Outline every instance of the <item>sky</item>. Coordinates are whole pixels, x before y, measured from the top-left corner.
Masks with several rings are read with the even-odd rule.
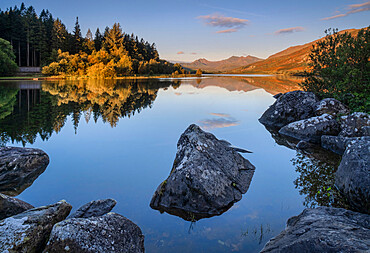
[[[225,59],[231,56],[243,56],[252,55],[261,58],[265,58],[288,47],[303,44],[323,37],[325,29],[330,28],[346,29],[366,27],[370,25],[370,1],[360,0],[269,0],[197,0],[141,0],[137,1],[119,0],[23,0],[26,6],[33,5],[38,14],[44,9],[48,9],[54,16],[60,18],[71,32],[77,16],[84,36],[89,27],[94,34],[97,27],[103,30],[107,26],[112,26],[115,22],[119,22],[126,33],[133,33],[156,45],[161,58],[173,61],[189,62],[199,58],[205,58],[209,60],[218,60]],[[12,0],[0,0],[0,9],[5,10],[10,7],[16,5],[20,6],[22,1]]]

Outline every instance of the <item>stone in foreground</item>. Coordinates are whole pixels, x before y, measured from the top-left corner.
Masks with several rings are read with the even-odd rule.
[[[342,129],[339,135],[341,136],[348,137],[359,137],[367,135],[369,131],[368,132],[368,127],[370,127],[370,115],[366,113],[360,112],[356,112],[349,115],[341,117],[341,129]]]
[[[212,134],[203,131],[195,124],[189,126],[181,136],[177,145],[177,151],[172,170],[169,176],[156,190],[151,201],[150,206],[155,209],[179,216],[186,220],[196,220],[201,218],[219,215],[230,208],[234,203],[240,200],[242,196],[248,189],[254,173],[255,167],[232,148],[225,141],[219,140]]]
[[[79,218],[72,218],[58,223],[54,226],[50,236],[50,238],[44,251],[44,253],[75,252],[122,252],[129,253],[144,252],[144,237],[139,227],[131,221],[121,215],[114,213],[109,213],[101,217]]]
[[[268,127],[277,128],[281,128],[289,123],[308,118],[315,116],[315,112],[314,111],[316,104],[319,100],[312,92],[298,91],[293,91],[284,94],[278,97],[274,104],[269,107],[264,113],[259,120],[262,124]]]
[[[33,206],[23,201],[0,193],[0,220],[4,219],[9,217],[23,212],[32,208],[34,208]]]
[[[109,212],[113,209],[117,202],[113,199],[105,199],[103,200],[98,200],[92,201],[84,205],[77,210],[77,211],[70,215],[70,218],[83,218],[96,217],[101,216]]]
[[[321,135],[337,135],[340,130],[340,125],[333,116],[328,114],[324,114],[324,115],[313,117],[306,119],[290,123],[279,130],[280,134],[291,137],[296,139],[305,141],[313,143],[321,143]]]
[[[343,154],[348,144],[352,141],[362,139],[368,139],[370,142],[370,136],[358,137],[349,137],[337,136],[333,136],[323,135],[321,138],[321,144],[323,148],[331,151],[340,155],[344,155]]]
[[[347,198],[353,209],[360,212],[370,214],[370,137],[364,137],[351,141],[347,143],[347,147],[342,157],[342,160],[335,174],[335,183],[338,188]]]
[[[350,111],[348,107],[339,101],[333,98],[325,98],[317,103],[315,107],[315,114],[318,116],[325,114],[329,114],[334,116],[339,115],[345,115],[350,113]]]
[[[47,154],[41,150],[32,148],[4,147],[0,147],[0,192],[10,196],[15,196],[20,194],[24,190],[31,185],[36,178],[45,171],[46,168],[49,163],[49,158]]]
[[[22,253],[35,252],[41,252],[47,241],[54,224],[65,219],[68,215],[72,207],[63,200],[52,205],[34,208],[19,214],[0,221],[0,252],[18,252]]]
[[[315,252],[319,253],[324,252],[368,252],[370,249],[370,242],[369,238],[370,230],[370,216],[368,215],[354,212],[340,208],[322,207],[314,209],[305,209],[300,215],[292,217],[288,220],[286,229],[277,236],[273,238],[266,244],[261,253],[273,252],[290,253],[300,252],[305,253]]]

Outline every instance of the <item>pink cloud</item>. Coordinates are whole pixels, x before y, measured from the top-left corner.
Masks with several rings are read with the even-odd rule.
[[[232,17],[226,17],[220,14],[212,14],[210,15],[200,16],[196,18],[203,20],[204,24],[214,27],[222,27],[229,28],[229,29],[216,32],[217,33],[228,33],[235,32],[244,27],[249,23],[249,20],[245,19],[238,18]]]
[[[178,55],[184,54],[184,52],[182,51],[177,52]]]
[[[291,33],[304,31],[304,28],[302,27],[293,27],[289,28],[282,29],[275,31],[275,34],[278,35]]]
[[[348,4],[347,9],[350,9],[345,13],[344,13],[328,17],[324,18],[321,19],[324,20],[329,20],[333,19],[347,16],[351,14],[357,13],[359,12],[370,11],[370,1],[360,4],[355,4],[349,5]]]
[[[231,28],[233,29],[229,29],[218,31],[215,32],[217,33],[230,33],[237,32],[237,29]]]

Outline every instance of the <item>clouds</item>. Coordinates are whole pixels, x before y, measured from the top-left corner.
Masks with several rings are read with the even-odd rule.
[[[220,113],[211,113],[211,115],[218,117],[216,118],[210,119],[206,119],[199,121],[200,126],[205,130],[208,130],[218,128],[222,128],[234,126],[239,125],[239,121],[235,119],[228,114]]]
[[[213,14],[209,15],[201,16],[197,17],[197,18],[202,20],[205,25],[220,28],[229,28],[229,29],[217,31],[216,33],[229,33],[236,32],[240,29],[246,26],[249,22],[249,20],[245,19],[238,18],[232,17],[227,17],[220,14]]]
[[[348,11],[345,13],[339,14],[332,16],[324,18],[321,19],[324,20],[330,20],[338,18],[347,16],[351,14],[357,13],[359,12],[370,11],[370,1],[360,4],[356,4],[348,5],[347,7]]]
[[[184,55],[187,54],[184,51],[179,51],[176,53],[177,55]],[[197,55],[197,53],[196,52],[192,52],[190,53],[191,55]],[[188,54],[189,54],[189,53]]]
[[[185,53],[183,51],[179,51],[178,53],[177,51],[177,55],[181,55]]]
[[[216,31],[216,33],[230,33],[237,32],[237,29],[231,28],[233,29],[228,29],[224,30]]]
[[[278,30],[273,33],[276,35],[289,34],[291,33],[304,31],[304,28],[302,27],[290,27],[292,28],[287,28]]]

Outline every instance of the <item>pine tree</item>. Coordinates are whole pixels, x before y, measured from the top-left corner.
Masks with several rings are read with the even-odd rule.
[[[95,45],[96,52],[97,51],[99,51],[102,47],[103,41],[103,37],[101,33],[100,32],[99,28],[97,28],[95,35],[94,41]]]
[[[82,50],[83,39],[82,38],[80,26],[78,21],[78,17],[76,17],[76,21],[73,33],[73,49],[71,53],[73,54],[78,53]]]

